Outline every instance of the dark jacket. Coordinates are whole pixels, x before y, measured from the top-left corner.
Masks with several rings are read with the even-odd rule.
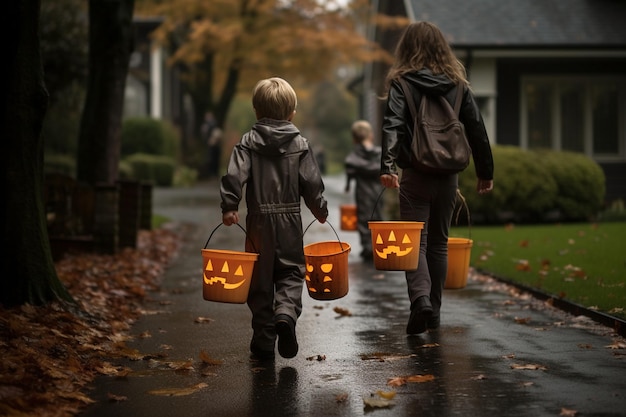
[[[390,86],[382,127],[382,147],[381,174],[397,174],[396,166],[403,169],[411,167],[411,142],[413,135],[413,121],[401,86],[398,80],[393,80]],[[472,93],[466,86],[464,92],[459,115],[459,119],[464,125],[469,144],[472,150],[472,156],[478,178],[486,180],[493,179],[494,164],[489,141],[480,111]],[[429,71],[425,69],[405,74],[402,76],[408,82],[417,108],[422,94],[443,95],[453,105],[458,86],[444,75],[434,75]]]
[[[328,214],[327,203],[323,196],[324,186],[321,175],[308,141],[300,135],[299,130],[291,122],[275,120],[265,118],[257,121],[250,131],[246,133],[234,148],[229,163],[227,173],[223,176],[221,186],[222,212],[237,210],[242,197],[243,187],[246,183],[246,199],[248,214],[267,214],[300,213],[300,199],[303,198],[306,205],[317,219],[326,219]]]
[[[361,179],[371,180],[379,182],[381,149],[379,146],[374,146],[369,149],[362,145],[360,144],[354,146],[352,151],[346,156],[344,163],[348,182],[347,187],[348,189],[349,183],[353,178],[357,180]]]
[[[382,220],[381,208],[382,204],[376,204],[383,189],[380,179],[380,170],[381,150],[381,146],[373,146],[369,149],[361,144],[357,144],[345,159],[344,163],[345,167],[347,180],[346,185],[346,191],[349,191],[352,180],[356,181],[355,197],[357,208],[357,217],[363,228],[360,232],[365,233],[369,239],[369,230],[367,224],[367,220]]]

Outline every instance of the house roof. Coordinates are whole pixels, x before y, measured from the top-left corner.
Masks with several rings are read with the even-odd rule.
[[[408,9],[407,15],[415,20],[427,20],[437,25],[455,47],[479,47],[492,48],[496,47],[517,48],[539,47],[578,48],[600,47],[607,48],[626,48],[626,1],[620,0],[405,0]]]

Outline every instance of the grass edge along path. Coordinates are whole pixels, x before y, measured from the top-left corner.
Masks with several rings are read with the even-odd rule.
[[[626,238],[626,222],[613,223],[584,223],[572,224],[477,226],[453,227],[449,235],[473,239],[470,265],[482,273],[531,293],[538,298],[546,300],[556,307],[578,315],[583,314],[614,329],[623,335],[626,331]]]

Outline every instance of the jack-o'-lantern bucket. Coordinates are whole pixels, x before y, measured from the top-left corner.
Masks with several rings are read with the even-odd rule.
[[[416,270],[418,265],[421,235],[421,231],[424,226],[424,222],[408,221],[369,221],[368,226],[371,231],[372,246],[374,265],[377,270],[405,271]]]
[[[203,298],[208,301],[242,304],[246,302],[250,286],[253,271],[255,263],[258,258],[258,254],[250,252],[242,252],[230,250],[207,249],[210,238],[221,224],[214,229],[201,252],[203,260]],[[237,224],[241,229],[245,231],[241,226]]]
[[[471,250],[473,243],[472,239],[449,237],[448,240],[448,268],[446,280],[444,286],[447,289],[458,289],[463,288],[467,285],[467,281],[469,270]]]
[[[444,288],[449,289],[457,289],[464,288],[467,284],[470,262],[471,249],[473,245],[471,237],[471,220],[469,208],[464,197],[458,188],[457,191],[457,198],[460,202],[456,216],[457,223],[462,209],[465,209],[467,216],[467,223],[469,230],[469,238],[453,237],[448,237],[448,269]]]
[[[341,230],[349,231],[353,231],[357,230],[357,225],[358,221],[357,214],[357,206],[353,204],[346,204],[340,206],[340,210],[341,220],[340,226]]]
[[[340,241],[337,235],[337,241],[325,241],[313,243],[304,246],[305,263],[305,280],[309,295],[313,298],[319,300],[332,300],[344,297],[348,292],[349,288],[348,279],[348,257],[352,247],[348,243]]]

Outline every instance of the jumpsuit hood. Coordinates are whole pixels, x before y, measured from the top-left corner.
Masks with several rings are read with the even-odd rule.
[[[403,74],[403,78],[420,91],[433,96],[438,96],[445,95],[457,85],[444,74],[434,74],[428,69],[423,69],[418,71],[415,71]]]
[[[290,153],[299,152],[303,151],[300,142],[292,140],[301,134],[295,125],[289,121],[283,120],[277,120],[264,118],[257,121],[252,128],[250,136],[250,143],[248,144],[253,151],[265,156],[275,156],[284,155]]]

